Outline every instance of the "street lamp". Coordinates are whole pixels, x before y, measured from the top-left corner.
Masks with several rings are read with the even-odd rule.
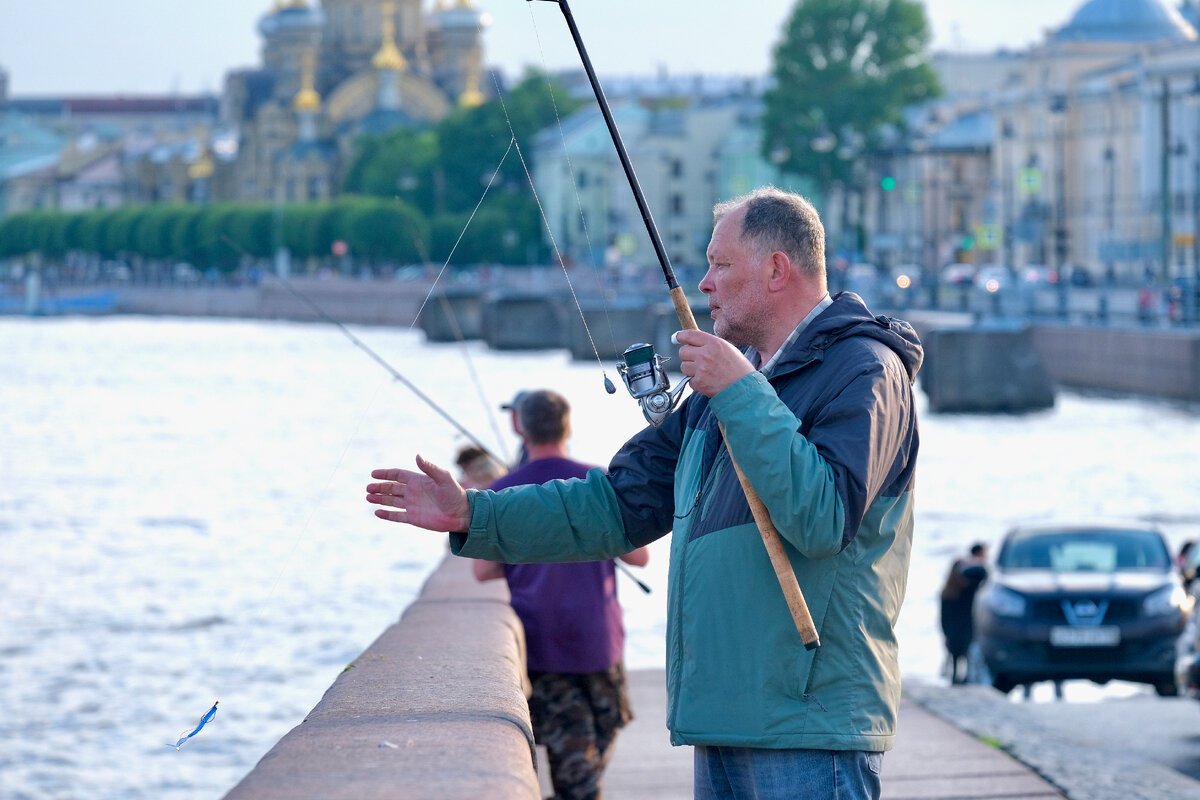
[[[1065,319],[1068,315],[1068,288],[1069,278],[1067,274],[1068,232],[1066,216],[1067,212],[1065,189],[1066,178],[1065,173],[1065,138],[1067,99],[1065,95],[1059,94],[1052,98],[1050,109],[1051,116],[1055,119],[1056,155],[1055,223],[1054,236],[1055,267],[1058,274],[1058,308],[1059,316]]]
[[[1171,243],[1170,165],[1171,148],[1170,143],[1170,91],[1168,78],[1164,77],[1162,81],[1160,112],[1160,180],[1161,232],[1160,250],[1161,266],[1161,279],[1164,286],[1169,283],[1169,270]]]
[[[1105,166],[1106,184],[1105,229],[1110,238],[1115,236],[1115,151],[1111,144],[1105,147],[1103,155]],[[1104,289],[1100,297],[1099,314],[1101,321],[1107,322],[1109,310],[1109,297],[1114,288],[1115,274],[1111,241],[1105,253],[1105,276]]]
[[[1012,205],[1013,179],[1011,166],[1012,160],[1012,141],[1015,137],[1015,132],[1011,121],[1005,117],[1001,126],[1000,176],[1001,184],[1002,246],[1003,262],[1015,272],[1016,268],[1012,233],[1013,213]]]
[[[1196,122],[1193,139],[1196,144],[1193,151],[1192,224],[1192,257],[1193,279],[1186,292],[1185,303],[1185,312],[1189,323],[1194,325],[1200,317],[1200,308],[1197,307],[1200,302],[1200,72],[1194,76],[1193,86],[1185,96],[1185,103],[1197,109]]]

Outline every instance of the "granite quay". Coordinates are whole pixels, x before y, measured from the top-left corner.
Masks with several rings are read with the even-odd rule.
[[[660,353],[671,353],[670,335],[679,325],[665,292],[654,286],[636,285],[618,295],[568,286],[550,270],[507,269],[484,283],[440,286],[431,292],[429,280],[360,280],[341,278],[265,278],[256,285],[122,286],[42,288],[34,313],[102,314],[113,313],[254,318],[420,327],[430,341],[481,339],[496,350],[567,348],[575,358],[613,360],[634,342],[651,342]],[[921,378],[935,411],[1010,412],[1036,409],[1051,404],[1055,386],[1189,402],[1200,401],[1200,327],[1137,324],[1133,318],[1102,325],[1085,312],[1068,322],[1051,317],[995,316],[986,305],[955,311],[914,308],[893,310],[881,303],[877,310],[911,321],[927,346],[927,362]],[[699,325],[711,330],[705,299],[697,294],[691,301]],[[29,299],[8,295],[0,311],[27,313]]]

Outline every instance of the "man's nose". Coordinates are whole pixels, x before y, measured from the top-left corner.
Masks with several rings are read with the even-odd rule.
[[[710,293],[714,290],[715,286],[710,278],[711,274],[711,269],[705,273],[700,282],[698,287],[701,292],[706,294]]]

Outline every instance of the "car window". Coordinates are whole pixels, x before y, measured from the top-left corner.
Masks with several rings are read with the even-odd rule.
[[[1170,565],[1170,559],[1160,535],[1147,531],[1082,531],[1025,535],[1012,539],[1004,545],[997,562],[1001,567],[1015,569],[1045,569],[1061,572],[1101,572],[1106,573],[1129,569],[1167,569]]]

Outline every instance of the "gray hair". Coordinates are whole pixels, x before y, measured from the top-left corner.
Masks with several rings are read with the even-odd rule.
[[[745,207],[741,235],[742,239],[764,253],[778,251],[785,253],[801,272],[824,283],[825,277],[825,233],[817,211],[808,200],[797,194],[781,190],[773,186],[765,186],[744,195],[715,205],[713,209],[714,225],[730,212]]]

